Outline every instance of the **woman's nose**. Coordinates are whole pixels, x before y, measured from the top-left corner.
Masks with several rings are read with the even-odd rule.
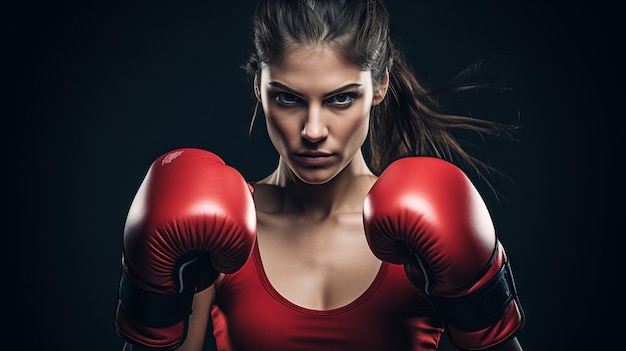
[[[303,128],[301,132],[301,136],[305,139],[311,142],[315,143],[320,141],[324,139],[328,136],[328,129],[324,121],[320,107],[312,106],[308,108],[307,114]]]

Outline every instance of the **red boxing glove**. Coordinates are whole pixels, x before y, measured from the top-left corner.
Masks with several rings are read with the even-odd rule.
[[[524,317],[515,287],[511,270],[503,247],[498,240],[487,208],[479,193],[464,173],[451,163],[432,157],[407,157],[392,163],[381,175],[368,194],[364,206],[364,228],[370,248],[379,259],[397,264],[404,264],[406,273],[413,284],[425,293],[446,324],[448,336],[457,347],[469,350],[480,350],[501,344],[513,338],[522,325]]]
[[[161,156],[152,164],[131,205],[124,228],[122,266],[119,296],[115,317],[115,328],[127,342],[150,349],[167,350],[179,347],[186,337],[188,321],[194,294],[212,285],[220,273],[232,273],[242,267],[250,255],[256,235],[256,216],[250,188],[241,175],[214,154],[200,149],[178,149]]]

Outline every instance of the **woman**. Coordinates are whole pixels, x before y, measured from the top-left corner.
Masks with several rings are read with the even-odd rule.
[[[435,100],[419,85],[390,40],[388,15],[381,1],[319,1],[269,0],[260,2],[254,17],[254,51],[247,66],[258,102],[262,107],[270,138],[280,157],[275,171],[251,186],[254,204],[242,179],[211,152],[185,148],[164,155],[153,164],[131,207],[125,230],[123,274],[115,326],[128,342],[126,346],[199,351],[211,336],[205,333],[212,322],[218,350],[435,350],[445,329],[454,345],[461,349],[522,350],[515,336],[524,321],[504,250],[496,238],[485,204],[464,174],[447,160],[474,167],[481,165],[460,147],[450,133],[455,128],[487,132],[500,128],[496,124],[434,112]],[[369,136],[371,164],[361,151]]]

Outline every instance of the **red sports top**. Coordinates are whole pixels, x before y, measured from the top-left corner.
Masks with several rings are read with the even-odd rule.
[[[223,351],[309,351],[347,351],[354,350],[365,351],[436,350],[443,328],[442,322],[435,317],[431,307],[418,290],[410,284],[402,266],[383,263],[374,281],[362,295],[346,306],[329,310],[312,310],[295,305],[280,295],[271,285],[264,272],[258,249],[255,245],[252,255],[242,269],[232,275],[227,275],[220,286],[212,314],[218,350]]]

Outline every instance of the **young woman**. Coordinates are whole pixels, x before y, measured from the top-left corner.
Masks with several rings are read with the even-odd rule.
[[[202,350],[214,336],[219,350],[436,350],[444,329],[455,348],[471,350],[522,350],[515,336],[523,324],[523,316],[504,249],[497,239],[486,206],[472,184],[458,166],[479,166],[452,137],[451,130],[457,128],[486,132],[499,128],[492,123],[435,112],[436,101],[420,86],[390,39],[388,16],[382,2],[375,0],[315,1],[311,0],[269,0],[259,3],[254,20],[254,51],[247,66],[258,102],[262,107],[269,136],[280,157],[276,169],[264,179],[249,185],[216,155],[199,149],[177,149],[155,160],[131,205],[124,233],[123,271],[115,326],[126,342],[125,349],[159,349]],[[368,138],[371,149],[368,162],[362,150]]]

